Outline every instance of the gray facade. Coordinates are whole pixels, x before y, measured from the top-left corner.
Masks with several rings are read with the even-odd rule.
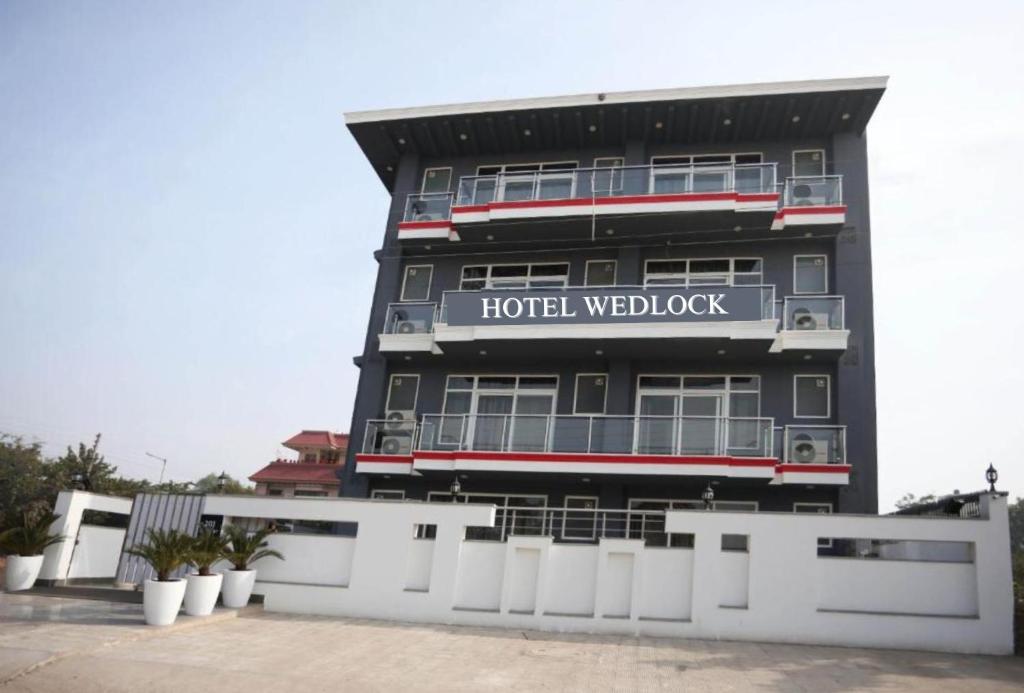
[[[877,513],[877,480],[872,277],[865,126],[883,90],[875,85],[824,86],[762,91],[690,100],[685,94],[605,105],[605,98],[574,106],[540,104],[435,115],[430,112],[355,118],[348,125],[393,196],[380,248],[375,254],[379,269],[363,352],[354,359],[361,371],[350,430],[351,442],[342,478],[342,494],[365,498],[373,489],[402,490],[407,498],[426,498],[428,491],[445,492],[456,473],[402,475],[357,473],[357,454],[371,451],[364,439],[367,421],[384,418],[390,378],[395,374],[419,376],[416,417],[443,412],[448,375],[535,374],[558,376],[553,415],[573,415],[577,374],[607,374],[605,415],[637,416],[639,377],[660,375],[758,375],[759,416],[772,418],[776,428],[799,424],[844,426],[848,481],[840,484],[780,483],[709,476],[588,475],[559,472],[458,472],[464,492],[546,494],[548,505],[561,507],[565,495],[597,496],[600,507],[623,508],[635,498],[693,499],[711,481],[720,500],[756,500],[760,510],[792,510],[794,503],[829,503],[835,512]],[[444,348],[442,353],[381,351],[389,304],[400,302],[406,267],[430,265],[432,274],[426,301],[441,304],[444,292],[458,290],[465,266],[526,263],[567,263],[569,287],[584,285],[587,260],[616,260],[616,286],[644,286],[647,261],[743,258],[760,259],[760,284],[773,286],[777,298],[794,295],[794,256],[826,256],[827,295],[842,295],[848,340],[845,349],[788,349],[773,354],[765,341],[706,338],[494,339]],[[570,161],[580,168],[594,167],[596,159],[621,158],[624,166],[650,166],[653,157],[759,153],[763,163],[776,163],[778,184],[793,174],[794,151],[823,150],[825,175],[842,175],[843,221],[772,230],[772,215],[633,212],[568,220],[544,218],[478,224],[458,241],[407,242],[399,233],[409,195],[420,193],[428,168],[451,168],[450,190],[485,166]],[[794,377],[798,375],[829,376],[827,417],[806,419],[796,416]],[[610,128],[613,113],[623,124],[597,142],[586,134]],[[529,131],[535,141],[526,145],[522,133]],[[475,152],[463,142],[480,139]],[[489,137],[486,129],[505,122]],[[553,134],[551,123],[566,134]]]

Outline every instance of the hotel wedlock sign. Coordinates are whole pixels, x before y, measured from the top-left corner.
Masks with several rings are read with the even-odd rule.
[[[565,289],[499,290],[447,293],[445,299],[447,324],[453,326],[571,324],[662,323],[683,322],[756,321],[762,317],[762,287],[707,287],[688,289],[677,287],[574,287]]]

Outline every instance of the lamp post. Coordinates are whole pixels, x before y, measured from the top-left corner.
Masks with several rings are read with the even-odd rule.
[[[228,477],[224,471],[217,478],[217,491],[219,495],[224,493]]]
[[[452,482],[450,488],[453,503],[457,503],[457,498],[461,490],[461,485],[457,477],[455,477]]]
[[[995,484],[998,479],[998,473],[994,466],[990,463],[985,473],[986,480],[990,485],[990,492],[995,493],[996,491]]]
[[[75,472],[71,474],[70,478],[74,490],[85,490],[85,476],[80,472]]]
[[[159,480],[159,485],[162,485],[163,481],[164,474],[166,469],[167,459],[151,453],[147,451],[145,454],[150,457],[157,460],[161,461],[162,465]]]
[[[705,510],[711,510],[711,505],[714,499],[714,492],[710,483],[709,483],[702,493],[701,497],[704,503]]]

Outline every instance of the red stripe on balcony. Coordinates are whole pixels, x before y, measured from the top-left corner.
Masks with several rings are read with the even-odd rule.
[[[713,465],[739,467],[776,467],[778,460],[773,458],[718,456],[686,456],[613,454],[599,453],[532,453],[464,451],[441,452],[435,451],[414,451],[414,457],[418,459],[443,460],[465,459],[478,460],[528,462],[559,462],[639,464],[704,465]]]
[[[433,220],[431,221],[404,221],[399,223],[399,229],[403,231],[411,231],[431,229],[442,228],[449,228],[451,224],[450,220]]]
[[[379,454],[357,453],[355,457],[357,463],[401,463],[412,464],[413,459],[411,455],[393,455]]]
[[[787,463],[778,465],[776,469],[780,472],[830,473],[846,474],[850,473],[851,465],[839,464],[826,465],[816,464]]]
[[[830,206],[810,207],[806,206],[796,207],[786,207],[776,214],[776,218],[780,218],[787,215],[828,214],[841,213],[845,213],[848,208],[844,205],[838,206]]]

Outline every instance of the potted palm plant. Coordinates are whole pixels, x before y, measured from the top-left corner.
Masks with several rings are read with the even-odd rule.
[[[146,623],[152,625],[168,625],[173,624],[182,605],[186,587],[186,581],[179,578],[175,578],[171,575],[187,561],[192,545],[192,537],[177,530],[165,530],[150,528],[147,533],[147,543],[126,550],[129,554],[143,558],[150,564],[156,573],[156,579],[145,580],[144,591],[144,613]]]
[[[28,589],[33,586],[40,572],[44,557],[45,548],[64,540],[62,536],[50,533],[50,528],[59,517],[51,512],[38,513],[34,516],[26,511],[21,526],[11,528],[0,534],[0,550],[7,554],[5,580],[5,587],[8,592]]]
[[[217,532],[202,531],[192,541],[187,561],[198,572],[188,574],[186,578],[187,584],[184,601],[185,613],[191,616],[206,616],[212,613],[221,589],[223,578],[222,573],[212,573],[210,569],[212,565],[223,558],[228,546],[228,539]]]
[[[240,608],[247,605],[253,589],[257,571],[249,566],[259,559],[271,557],[283,560],[283,556],[278,551],[268,548],[267,536],[272,533],[272,529],[266,528],[250,533],[240,526],[230,525],[224,530],[231,546],[223,556],[232,564],[232,568],[224,573],[222,596],[223,606],[231,608]]]

